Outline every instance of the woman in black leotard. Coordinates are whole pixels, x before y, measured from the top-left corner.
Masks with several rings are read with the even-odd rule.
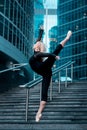
[[[43,43],[41,41],[42,36],[43,32],[43,28],[41,28],[40,31],[38,39],[36,43],[33,48],[34,50],[34,55],[29,59],[29,63],[32,69],[33,70],[37,73],[42,76],[43,80],[42,81],[42,95],[40,105],[38,111],[36,115],[36,121],[37,123],[40,119],[42,115],[42,112],[45,106],[47,101],[48,89],[49,87],[52,74],[52,70],[51,70],[55,61],[55,60],[59,59],[59,56],[58,55],[63,47],[64,47],[65,43],[69,40],[72,34],[72,32],[70,31],[68,31],[67,35],[63,41],[58,45],[57,46],[53,53],[47,53],[43,51],[45,51],[45,47]],[[45,57],[47,57],[47,59],[45,60],[42,59]]]

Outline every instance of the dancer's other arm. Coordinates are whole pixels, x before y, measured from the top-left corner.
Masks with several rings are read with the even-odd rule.
[[[59,60],[59,56],[54,55],[56,54],[47,53],[39,52],[35,54],[34,55],[35,58],[42,57],[52,57],[57,60],[58,58]]]

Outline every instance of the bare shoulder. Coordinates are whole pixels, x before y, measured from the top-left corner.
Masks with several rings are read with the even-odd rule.
[[[40,41],[39,41],[35,43],[34,46],[35,47],[37,47],[41,45]]]
[[[45,52],[46,50],[45,44],[43,43],[41,43],[41,52]]]
[[[39,46],[45,47],[45,44],[41,41],[39,41],[35,44]]]

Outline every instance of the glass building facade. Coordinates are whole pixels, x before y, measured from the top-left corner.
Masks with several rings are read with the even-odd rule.
[[[29,52],[30,42],[32,42],[31,35],[33,35],[33,19],[34,9],[33,5],[34,1],[32,0],[24,0],[26,1],[22,0],[0,0],[0,29],[1,27],[0,31],[0,35],[4,37],[7,40],[14,46],[20,50],[28,59],[29,57]]]
[[[19,63],[17,64],[28,62],[28,60],[32,53],[31,48],[32,50],[33,39],[34,29],[33,31],[34,25],[33,26],[34,22],[34,0],[0,0],[0,70],[2,70],[1,64],[6,65],[8,61],[9,62],[11,61],[14,63],[12,64]],[[28,75],[26,76],[29,76],[29,72],[27,71],[30,71],[29,65],[24,67]]]
[[[60,55],[61,58],[58,65],[61,65],[70,60],[75,61],[74,66],[74,78],[77,79],[83,79],[87,78],[87,1],[85,0],[63,0],[59,0],[58,3],[58,42],[60,42],[65,36],[68,30],[72,30],[73,34],[72,37],[66,45]]]

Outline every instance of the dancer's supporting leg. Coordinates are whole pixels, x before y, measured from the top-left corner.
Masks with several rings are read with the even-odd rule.
[[[51,71],[49,72],[45,75],[43,76],[42,85],[42,92],[40,105],[38,111],[36,115],[36,121],[37,123],[40,119],[42,115],[42,111],[43,111],[47,101],[48,94],[48,90],[50,83],[51,78],[51,74],[52,72]]]

